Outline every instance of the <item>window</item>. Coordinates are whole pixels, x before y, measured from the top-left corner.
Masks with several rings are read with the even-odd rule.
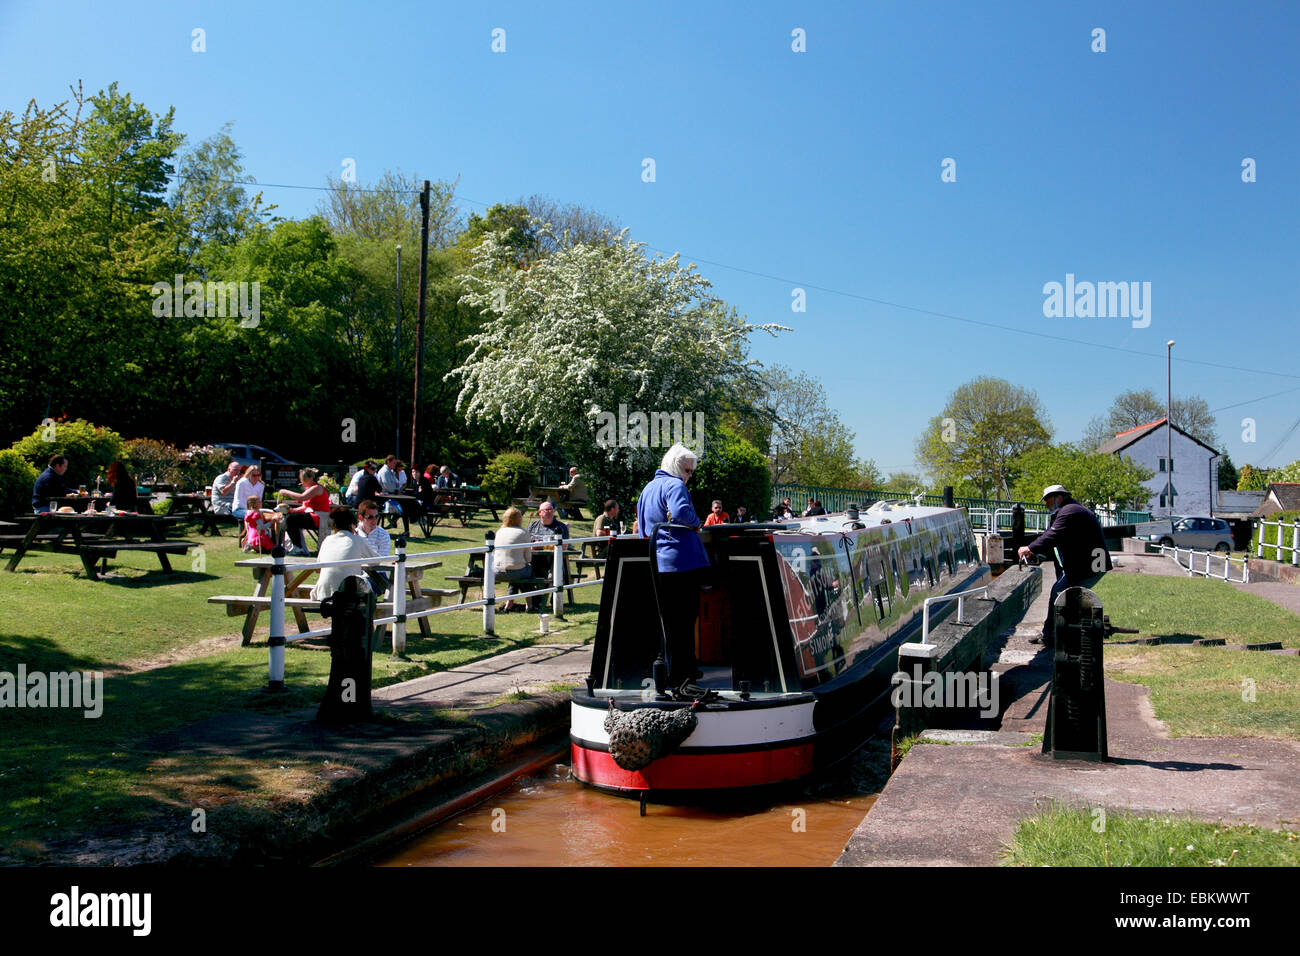
[[[1159,472],[1166,472],[1166,459],[1162,456],[1159,460]]]

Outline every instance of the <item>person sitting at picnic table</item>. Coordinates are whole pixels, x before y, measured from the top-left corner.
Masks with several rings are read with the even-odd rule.
[[[359,522],[359,534],[364,537],[377,557],[384,557],[392,554],[392,540],[387,531],[379,524],[380,510],[379,504],[373,500],[364,500],[358,508]],[[381,594],[389,588],[389,574],[387,568],[374,568],[365,570],[377,594]]]
[[[235,488],[243,468],[237,461],[230,461],[226,469],[212,481],[210,500],[213,513],[220,515],[231,515],[233,511],[233,504]]]
[[[413,469],[417,476],[417,487],[416,494],[424,507],[428,508],[436,503],[436,496],[437,466],[431,463],[423,470]]]
[[[367,460],[359,470],[353,474],[345,493],[343,503],[350,507],[356,507],[364,500],[373,499],[383,491],[376,475],[377,467],[374,461]]]
[[[458,475],[453,472],[448,465],[440,465],[437,481],[437,487],[445,489],[459,487],[461,482]]]
[[[744,505],[738,505],[736,510],[735,523],[748,523],[752,520]]]
[[[232,514],[237,518],[243,521],[248,511],[248,500],[253,497],[257,497],[260,503],[265,491],[265,486],[262,480],[261,472],[259,466],[251,466],[237,482],[233,497],[233,507]]]
[[[243,519],[247,530],[243,551],[255,551],[259,553],[270,553],[278,543],[281,537],[280,517],[277,512],[261,510],[262,500],[257,496],[252,496],[247,501],[246,515]]]
[[[301,556],[310,554],[303,543],[302,533],[304,529],[319,530],[320,521],[317,512],[327,512],[331,504],[328,490],[319,483],[317,469],[305,468],[299,472],[303,488],[303,492],[279,491],[279,497],[285,501],[295,501],[299,504],[290,510],[285,519],[284,526],[293,546],[289,554]]]
[[[52,510],[51,499],[66,496],[70,490],[63,477],[69,466],[68,460],[62,454],[55,454],[49,458],[47,468],[40,473],[33,486],[32,499],[32,508],[35,513],[48,513]]]
[[[704,522],[704,526],[709,526],[730,523],[730,515],[724,511],[720,500],[713,500],[711,506],[711,511]]]
[[[528,528],[528,532],[534,542],[557,536],[566,541],[570,536],[568,525],[555,517],[555,507],[550,501],[544,501],[538,508],[538,518],[531,522]],[[534,553],[532,560],[533,575],[537,577],[550,578],[553,572],[553,553],[549,549],[539,549],[540,553]],[[536,596],[528,599],[528,608],[531,612],[541,606],[541,599]]]
[[[510,507],[503,513],[501,526],[495,537],[495,550],[494,576],[496,580],[509,582],[508,594],[519,594],[519,587],[514,582],[531,574],[530,560],[533,549],[529,547],[502,549],[505,545],[515,545],[532,540],[530,533],[522,528],[522,512],[517,507]],[[524,607],[508,600],[502,607],[502,612],[524,611]]]
[[[330,520],[333,531],[321,544],[317,557],[320,562],[337,561],[376,556],[367,540],[355,532],[357,521],[355,512],[347,506],[337,506],[330,511]],[[361,567],[339,566],[322,569],[318,580],[311,593],[312,600],[321,601],[335,593],[350,575],[361,578],[358,590],[370,592],[371,586]]]
[[[616,501],[609,499],[604,504],[602,513],[595,520],[593,527],[593,537],[605,537],[619,534],[621,530],[621,523],[619,519],[620,507]],[[604,557],[608,549],[608,543],[592,543],[592,554],[597,557]]]
[[[112,506],[116,511],[129,512],[139,512],[140,504],[136,489],[135,480],[129,473],[123,462],[119,460],[112,463],[108,468],[106,478],[112,490],[110,499]]]
[[[386,457],[384,465],[378,470],[377,477],[383,494],[388,495],[402,494],[402,483],[399,479],[400,463],[396,456],[391,454]],[[391,501],[386,501],[384,509],[390,519],[389,526],[396,527],[396,516],[401,513],[400,505]]]

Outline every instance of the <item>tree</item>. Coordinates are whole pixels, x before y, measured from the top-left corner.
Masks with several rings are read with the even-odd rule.
[[[411,256],[411,261],[418,264],[421,215],[419,196],[423,188],[423,181],[418,175],[389,170],[383,172],[373,184],[364,187],[339,179],[326,182],[330,191],[318,209],[318,214],[336,235],[349,235],[365,240],[379,240],[389,244],[401,243]],[[430,185],[429,249],[445,249],[454,245],[460,229],[459,210],[455,203],[456,182],[435,181]]]
[[[253,179],[243,166],[241,153],[230,134],[231,124],[226,123],[218,133],[181,155],[177,185],[172,199],[187,227],[182,243],[182,252],[188,262],[194,264],[206,246],[232,246],[274,206],[263,208],[260,191],[250,198],[241,183]]]
[[[798,455],[795,479],[797,483],[806,485],[849,488],[857,487],[865,466],[855,458],[853,443],[854,433],[835,418],[824,423],[818,428],[803,434],[798,445]]]
[[[1248,463],[1241,467],[1236,488],[1240,491],[1251,491],[1264,490],[1270,480],[1270,470],[1256,467]]]
[[[622,229],[616,221],[600,213],[575,204],[561,204],[551,199],[534,194],[514,204],[524,209],[530,218],[539,224],[549,224],[553,230],[545,235],[547,244],[541,250],[546,253],[555,252],[562,244],[584,243],[607,244],[614,241]]]
[[[1166,413],[1165,402],[1149,389],[1123,391],[1114,401],[1105,416],[1092,419],[1086,428],[1080,447],[1092,451],[1121,432],[1163,419]],[[1207,402],[1197,395],[1173,399],[1170,410],[1173,424],[1212,448],[1217,448],[1219,440],[1214,419]]]
[[[1142,484],[1154,476],[1153,472],[1136,464],[1123,455],[1088,453],[1079,446],[1068,444],[1037,447],[1017,457],[1014,464],[1018,477],[1012,492],[1017,499],[1032,502],[1039,501],[1044,488],[1053,484],[1064,485],[1077,500],[1103,507],[1112,502],[1120,506],[1144,507],[1149,500],[1151,491]]]
[[[938,484],[957,484],[968,479],[979,492],[978,497],[1005,496],[1014,478],[1013,459],[1027,451],[1046,444],[1051,438],[1050,423],[1036,393],[997,378],[981,377],[959,387],[950,397],[941,415],[932,418],[916,445],[917,457]]]
[[[706,444],[707,454],[703,457],[689,486],[696,512],[702,518],[707,515],[713,500],[721,500],[725,508],[734,520],[737,505],[745,505],[751,514],[766,515],[771,503],[771,482],[767,460],[758,449],[724,424],[712,431]]]
[[[855,457],[854,433],[841,423],[836,412],[830,408],[822,383],[806,373],[794,373],[784,366],[773,366],[764,374],[766,417],[772,424],[770,431],[770,459],[773,482],[840,487],[869,487],[881,479],[873,462],[862,462]]]
[[[1218,490],[1229,490],[1236,489],[1239,479],[1239,473],[1233,464],[1228,454],[1224,453],[1219,461],[1218,476]]]
[[[880,490],[900,493],[908,495],[924,492],[926,485],[922,477],[915,473],[903,471],[891,473],[886,481],[880,486]]]
[[[630,415],[656,416],[659,424],[676,416],[681,431],[699,415],[708,423],[725,401],[739,406],[758,391],[755,363],[748,358],[748,336],[755,331],[775,332],[778,326],[750,324],[710,293],[710,285],[692,266],[682,267],[677,257],[647,258],[644,245],[622,235],[612,245],[576,243],[520,268],[516,245],[496,232],[487,232],[475,249],[473,266],[462,278],[463,302],[482,315],[482,329],[469,338],[470,356],[447,376],[461,385],[456,407],[471,421],[494,422],[519,436],[529,448],[550,440],[567,449],[595,496],[630,501],[649,478],[673,436],[634,430]]]

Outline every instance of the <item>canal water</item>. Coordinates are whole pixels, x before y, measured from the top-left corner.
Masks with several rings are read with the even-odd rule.
[[[852,832],[861,823],[888,775],[888,736],[874,740],[834,771],[799,788],[756,803],[733,799],[704,806],[648,804],[645,818],[640,816],[638,801],[589,788],[571,778],[568,763],[555,763],[531,776],[517,778],[510,788],[415,838],[376,862],[382,866],[827,866],[839,856]]]

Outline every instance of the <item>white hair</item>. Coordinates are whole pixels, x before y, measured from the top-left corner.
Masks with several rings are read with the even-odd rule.
[[[695,452],[680,443],[676,443],[667,450],[660,464],[660,469],[684,481],[686,477],[682,470],[682,464],[686,462],[698,462],[698,457]]]

